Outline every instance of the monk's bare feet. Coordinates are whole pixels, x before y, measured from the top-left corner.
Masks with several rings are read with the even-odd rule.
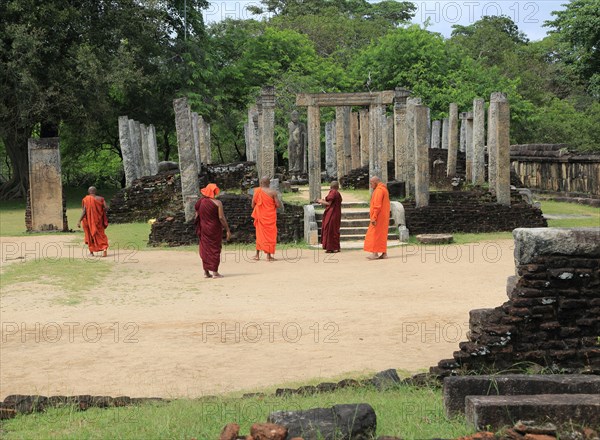
[[[107,257],[107,251],[106,248],[103,252],[102,257]]]
[[[208,272],[210,271],[205,270],[204,277],[207,278],[212,278],[212,275]]]
[[[90,252],[90,256],[94,256],[94,252]]]
[[[222,275],[217,272],[213,272],[212,278],[223,278],[223,275]]]
[[[369,260],[375,260],[379,259],[379,257],[377,253],[372,253],[370,256],[366,257]]]
[[[272,262],[277,260],[270,254],[267,254],[267,261]]]
[[[380,255],[378,259],[386,259],[388,258],[387,253],[385,253],[385,252]]]
[[[261,252],[257,251],[255,257],[254,255],[253,260],[258,261],[260,260],[260,253]]]

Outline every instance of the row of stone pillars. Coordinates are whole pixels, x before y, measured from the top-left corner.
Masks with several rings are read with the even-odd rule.
[[[275,170],[275,155],[274,140],[275,118],[275,88],[270,86],[262,88],[260,96],[256,99],[256,104],[250,107],[248,111],[248,121],[244,127],[246,143],[246,150],[247,160],[255,162],[259,178],[264,176],[273,177]]]
[[[131,186],[134,180],[144,176],[157,174],[158,170],[158,155],[155,129],[153,125],[145,125],[130,119],[126,116],[120,116],[118,121],[119,131],[119,137],[122,155],[124,171],[125,175],[126,187]]]

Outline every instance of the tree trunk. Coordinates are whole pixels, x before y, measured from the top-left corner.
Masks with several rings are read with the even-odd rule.
[[[23,128],[25,129],[13,130],[5,135],[4,142],[7,153],[11,163],[13,173],[11,179],[0,187],[0,200],[6,200],[22,198],[26,198],[29,182],[28,146],[27,143],[31,133],[31,128]]]

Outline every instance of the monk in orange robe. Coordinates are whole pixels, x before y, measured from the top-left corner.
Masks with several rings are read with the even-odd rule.
[[[364,244],[364,250],[372,253],[367,259],[374,260],[387,258],[387,242],[389,226],[390,212],[390,204],[389,193],[385,184],[384,185],[376,175],[370,179],[370,186],[373,190],[371,197],[370,208],[370,222]]]
[[[254,260],[260,260],[260,251],[267,253],[267,261],[275,261],[274,255],[276,246],[277,236],[277,215],[276,211],[280,206],[276,191],[270,189],[270,178],[264,177],[260,179],[260,187],[255,188],[252,203],[253,212],[252,216],[256,230],[256,254]]]
[[[330,190],[325,199],[317,199],[317,203],[318,203],[326,207],[323,215],[321,236],[322,246],[326,253],[336,253],[340,252],[340,237],[341,215],[342,197],[339,191],[339,183],[336,181],[332,181],[330,185]]]
[[[95,252],[103,252],[102,256],[107,257],[108,240],[105,231],[108,224],[108,220],[106,212],[107,208],[104,198],[96,194],[96,188],[92,186],[88,190],[88,195],[82,199],[82,213],[77,225],[78,229],[83,225],[84,235],[84,241],[88,245],[91,256]]]
[[[224,214],[222,202],[214,198],[220,191],[216,184],[210,183],[206,187],[201,190],[202,197],[195,203],[195,211],[196,233],[199,238],[199,252],[203,266],[205,278],[220,278],[224,277],[218,271],[220,260],[222,245],[223,228],[226,232],[226,241],[230,240],[231,236],[230,230]]]

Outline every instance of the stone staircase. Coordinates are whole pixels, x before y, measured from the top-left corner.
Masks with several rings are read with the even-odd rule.
[[[369,211],[369,204],[357,202],[342,202],[342,214],[340,232],[341,249],[361,249],[364,243],[364,239],[370,222]],[[390,219],[388,237],[388,247],[400,246],[400,241],[398,226],[392,215]],[[315,207],[315,216],[318,229],[318,240],[321,244],[321,235],[324,207]],[[320,244],[315,246],[320,248]]]

